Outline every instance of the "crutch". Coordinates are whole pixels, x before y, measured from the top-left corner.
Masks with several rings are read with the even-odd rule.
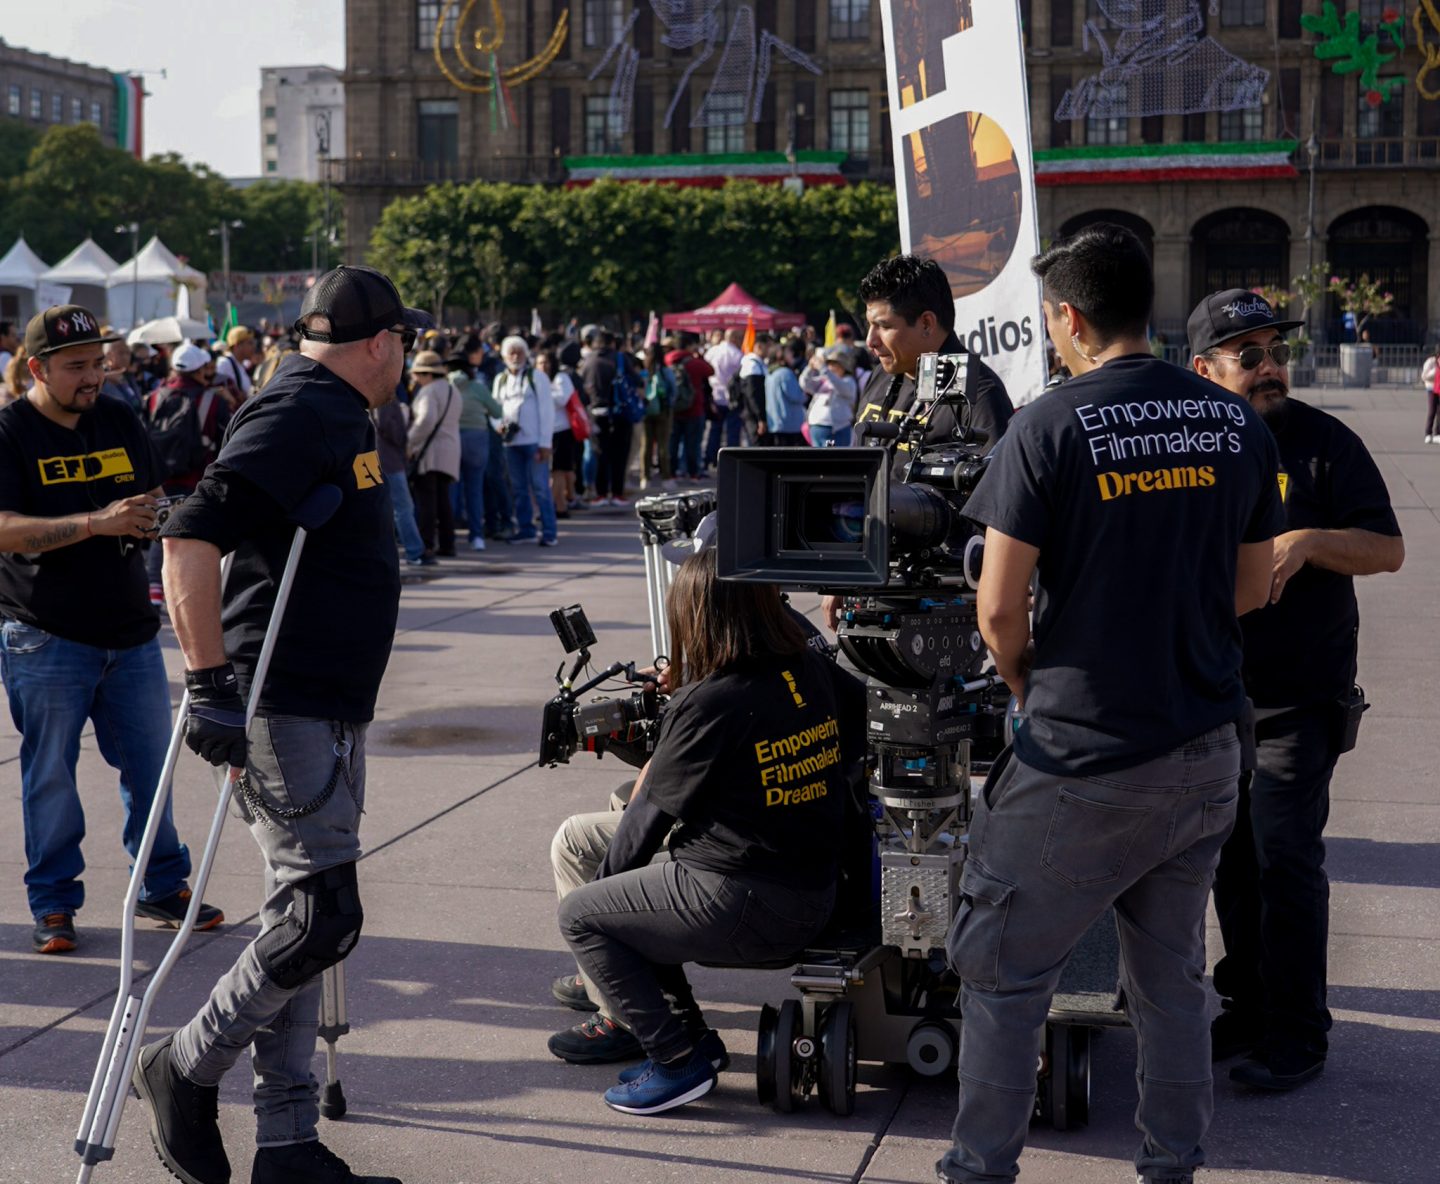
[[[133,993],[133,975],[135,910],[160,821],[173,788],[173,775],[182,743],[189,706],[188,692],[182,698],[154,799],[133,868],[123,908],[120,982],[114,1007],[85,1106],[74,1148],[82,1160],[76,1184],[87,1184],[96,1164],[113,1158],[115,1141],[151,1008],[190,937],[213,864],[236,777],[233,769],[228,771],[221,786],[205,846],[193,878],[189,907],[176,935],[141,997]],[[325,524],[338,508],[343,494],[335,485],[317,485],[290,516],[296,528],[254,674],[245,714],[247,733],[260,698],[307,534]],[[222,587],[229,570],[228,557],[222,573]]]
[[[346,998],[345,962],[341,961],[326,969],[322,975],[321,1014],[317,1033],[326,1045],[326,1079],[321,1095],[319,1107],[321,1114],[329,1120],[339,1120],[346,1114],[347,1104],[338,1075],[338,1057],[337,1044],[339,1037],[349,1032]]]

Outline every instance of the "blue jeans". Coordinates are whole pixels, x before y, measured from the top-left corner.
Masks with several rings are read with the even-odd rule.
[[[557,519],[550,482],[548,462],[536,459],[537,445],[504,445],[515,501],[516,538],[526,539],[535,538],[535,511],[538,506],[542,536],[545,541],[553,541],[557,535]]]
[[[848,447],[852,441],[853,431],[850,426],[837,430],[828,425],[813,424],[809,425],[811,444],[815,447],[823,447],[832,442],[837,447]]]
[[[452,504],[458,521],[462,500],[471,538],[483,540],[485,499],[484,480],[490,449],[490,429],[464,429],[460,430],[461,452],[461,479],[451,486]]]
[[[581,485],[593,495],[595,488],[600,458],[599,443],[593,434],[584,443],[583,457],[581,467]]]
[[[717,464],[718,452],[723,445],[730,447],[740,446],[743,426],[741,413],[733,407],[726,411],[723,420],[711,420],[705,443],[704,463],[707,468],[712,468]]]
[[[425,548],[418,529],[414,506],[406,472],[384,473],[384,480],[390,491],[395,527],[408,562],[417,562],[422,558]]]
[[[496,432],[487,428],[487,456],[483,483],[485,512],[484,533],[492,535],[504,535],[513,527],[514,515],[514,500],[505,455],[507,451]]]
[[[106,650],[60,638],[34,627],[7,619],[0,630],[0,673],[7,689],[12,719],[21,737],[22,810],[28,868],[25,877],[31,912],[37,919],[52,913],[76,914],[84,901],[82,841],[86,827],[76,776],[80,736],[87,720],[93,720],[97,745],[106,762],[120,772],[119,790],[124,811],[122,842],[132,859],[138,850],[164,762],[171,724],[168,682],[158,639],[123,650]],[[185,887],[190,868],[189,851],[179,842],[168,801],[145,874],[141,899],[162,899]]]
[[[993,768],[973,818],[958,905],[947,943],[948,962],[962,980],[958,1110],[950,1148],[937,1165],[939,1178],[958,1184],[996,1184],[1013,1181],[1034,1105],[1036,1067],[1052,995],[1077,941],[1113,905],[1120,947],[1120,980],[1138,1043],[1136,1125],[1144,1136],[1135,1167],[1145,1177],[1187,1174],[1204,1161],[1201,1145],[1213,1112],[1210,1030],[1204,981],[1206,904],[1222,844],[1233,826],[1237,812],[1240,748],[1234,725],[1224,725],[1138,766],[1097,775],[1060,777],[1029,767],[1008,751]]]
[[[692,418],[676,419],[673,426],[671,442],[672,471],[677,475],[685,475],[693,478],[700,476],[702,469],[702,442],[706,422],[703,417],[697,416]]]

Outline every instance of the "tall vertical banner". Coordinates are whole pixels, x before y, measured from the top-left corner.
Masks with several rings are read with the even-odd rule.
[[[939,262],[949,279],[956,306],[955,332],[966,348],[997,372],[1017,406],[1038,396],[1046,379],[1044,326],[1038,282],[1029,270],[1030,258],[1040,250],[1022,34],[1017,0],[882,0],[891,120],[900,189],[898,205],[903,249]]]
[[[111,74],[115,89],[115,100],[113,116],[114,133],[117,146],[132,154],[138,159],[143,159],[143,100],[145,95],[143,78],[137,75]]]

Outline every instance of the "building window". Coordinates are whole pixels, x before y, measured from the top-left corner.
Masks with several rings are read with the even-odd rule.
[[[622,152],[624,127],[608,95],[586,96],[584,106],[584,150],[587,155],[610,155]]]
[[[440,21],[443,0],[416,0],[416,25],[417,33],[416,48],[422,50],[433,50],[437,26]],[[455,23],[458,18],[456,7],[451,4],[451,10],[444,26],[441,43],[443,48],[453,48]],[[273,109],[268,113],[273,116]]]
[[[84,104],[82,99],[77,97],[72,99],[71,104],[71,122],[77,124],[83,121],[84,117]]]
[[[858,157],[867,156],[870,150],[870,126],[869,93],[865,90],[836,90],[830,92],[830,148],[834,151],[846,151]]]
[[[1263,108],[1258,107],[1221,112],[1219,119],[1219,137],[1222,142],[1257,141],[1263,139]]]
[[[608,48],[617,40],[625,26],[627,14],[625,0],[584,0],[583,15],[583,45],[588,48]]]
[[[1086,143],[1090,145],[1118,145],[1128,143],[1128,117],[1123,115],[1114,116],[1090,115],[1086,120]],[[1127,100],[1127,89],[1124,83],[1108,88],[1108,93],[1116,109],[1125,111]]]
[[[1265,0],[1221,0],[1220,9],[1220,23],[1222,27],[1264,27],[1266,23],[1266,7]]]
[[[8,91],[7,114],[13,117],[19,117],[22,113],[22,88],[17,84],[9,84]]]
[[[1051,45],[1058,47],[1071,47],[1074,42],[1074,7],[1073,0],[1051,0]]]
[[[704,151],[708,154],[745,152],[745,96],[741,94],[727,93],[710,95],[706,101],[706,112],[710,121],[705,130]]]
[[[452,164],[458,161],[458,100],[452,99],[437,100],[422,100],[418,102],[417,144],[419,160],[431,164]]]
[[[30,94],[30,117],[32,120],[39,121],[43,119],[43,92],[37,88],[32,88]]]
[[[90,103],[90,121],[97,126],[103,126],[103,108],[100,101],[95,100]]]
[[[277,142],[277,133],[267,133],[265,137],[265,142],[267,146],[274,146]]]
[[[1400,164],[1404,162],[1403,107],[1398,95],[1390,101],[1371,106],[1363,90],[1358,94],[1359,102],[1356,120],[1356,163],[1360,165],[1381,164]]]
[[[272,119],[276,118],[276,106],[270,105],[263,108],[263,117],[266,119]],[[433,35],[433,27],[432,29],[432,37]]]
[[[830,0],[829,8],[830,16],[830,39],[835,41],[846,40],[868,41],[870,30],[870,0]]]
[[[64,96],[58,93],[51,95],[51,123],[62,123],[64,119]]]
[[[273,160],[268,160],[266,163],[266,173],[273,173],[277,171],[277,161]]]

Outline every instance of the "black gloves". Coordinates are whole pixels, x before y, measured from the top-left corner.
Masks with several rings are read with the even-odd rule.
[[[239,694],[236,676],[232,665],[227,663],[221,666],[186,672],[186,688],[190,696],[190,705],[185,727],[185,741],[192,750],[213,765],[243,767],[246,762],[247,747],[245,723],[245,704]]]

